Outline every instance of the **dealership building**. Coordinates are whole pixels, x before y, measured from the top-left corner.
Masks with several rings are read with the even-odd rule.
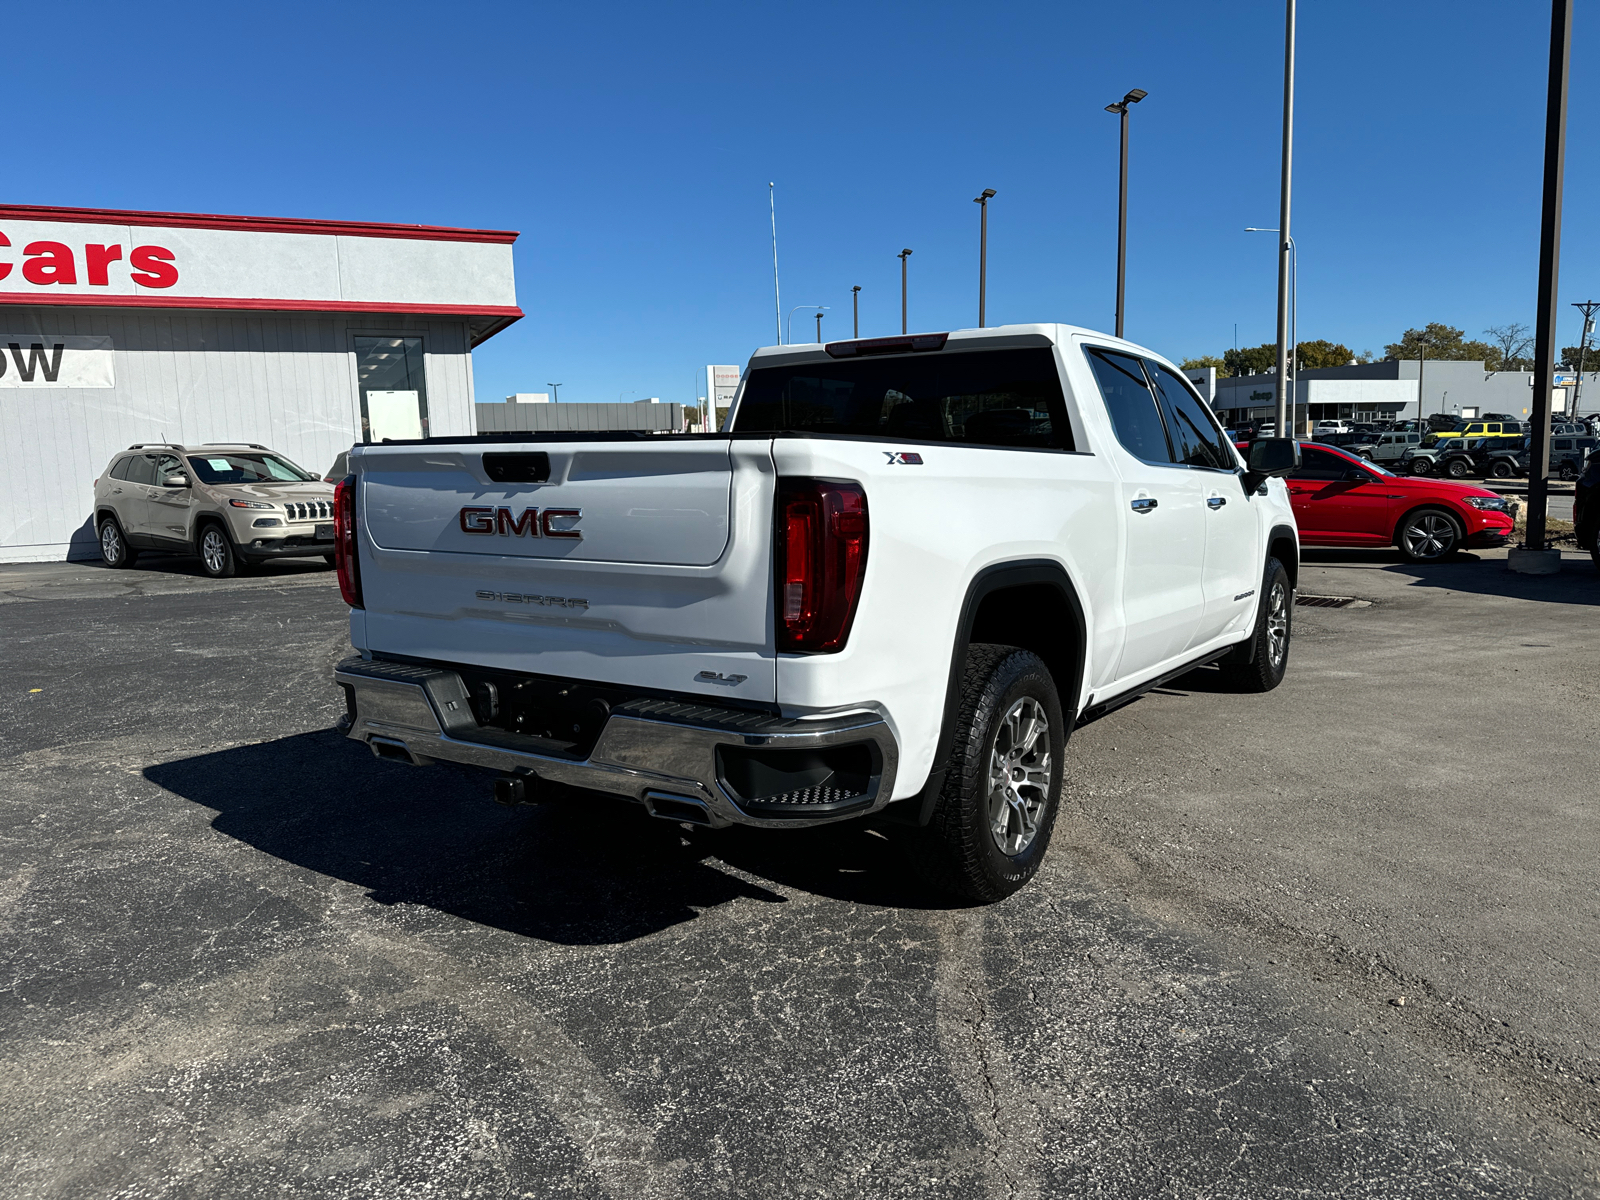
[[[48,561],[97,555],[91,512],[93,482],[116,451],[136,442],[246,442],[267,445],[319,475],[352,443],[390,438],[470,434],[475,431],[471,349],[518,319],[512,261],[513,232],[423,226],[0,205],[0,562]]]

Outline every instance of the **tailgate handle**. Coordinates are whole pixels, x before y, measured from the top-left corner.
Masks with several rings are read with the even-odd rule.
[[[485,453],[482,457],[484,471],[492,481],[499,483],[547,483],[550,476],[550,462],[548,452],[519,452],[515,453]]]

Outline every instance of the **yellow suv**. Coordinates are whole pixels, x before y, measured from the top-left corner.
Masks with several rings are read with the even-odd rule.
[[[1525,435],[1520,422],[1482,421],[1461,422],[1456,428],[1436,434],[1437,439],[1454,438],[1472,439],[1483,438],[1503,439],[1521,438]],[[1431,444],[1425,439],[1423,445]]]

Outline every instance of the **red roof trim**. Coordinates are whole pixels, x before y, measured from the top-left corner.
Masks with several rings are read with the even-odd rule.
[[[419,225],[202,214],[11,205],[0,205],[0,221],[15,220],[217,229],[225,230],[371,237],[422,240],[511,244],[518,236],[518,232]]]

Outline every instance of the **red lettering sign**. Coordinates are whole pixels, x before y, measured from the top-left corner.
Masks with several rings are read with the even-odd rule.
[[[130,265],[138,270],[129,277],[137,285],[153,288],[168,288],[174,286],[178,280],[178,270],[171,264],[175,257],[171,251],[159,246],[146,245],[133,248],[130,257]]]
[[[109,286],[107,267],[109,263],[122,260],[122,247],[118,245],[89,244],[85,248],[86,267],[89,285],[94,286]]]
[[[23,266],[23,276],[29,282],[40,285],[63,284],[75,284],[77,280],[75,263],[72,251],[62,243],[50,241],[38,241],[27,244],[23,253],[30,256]]]

